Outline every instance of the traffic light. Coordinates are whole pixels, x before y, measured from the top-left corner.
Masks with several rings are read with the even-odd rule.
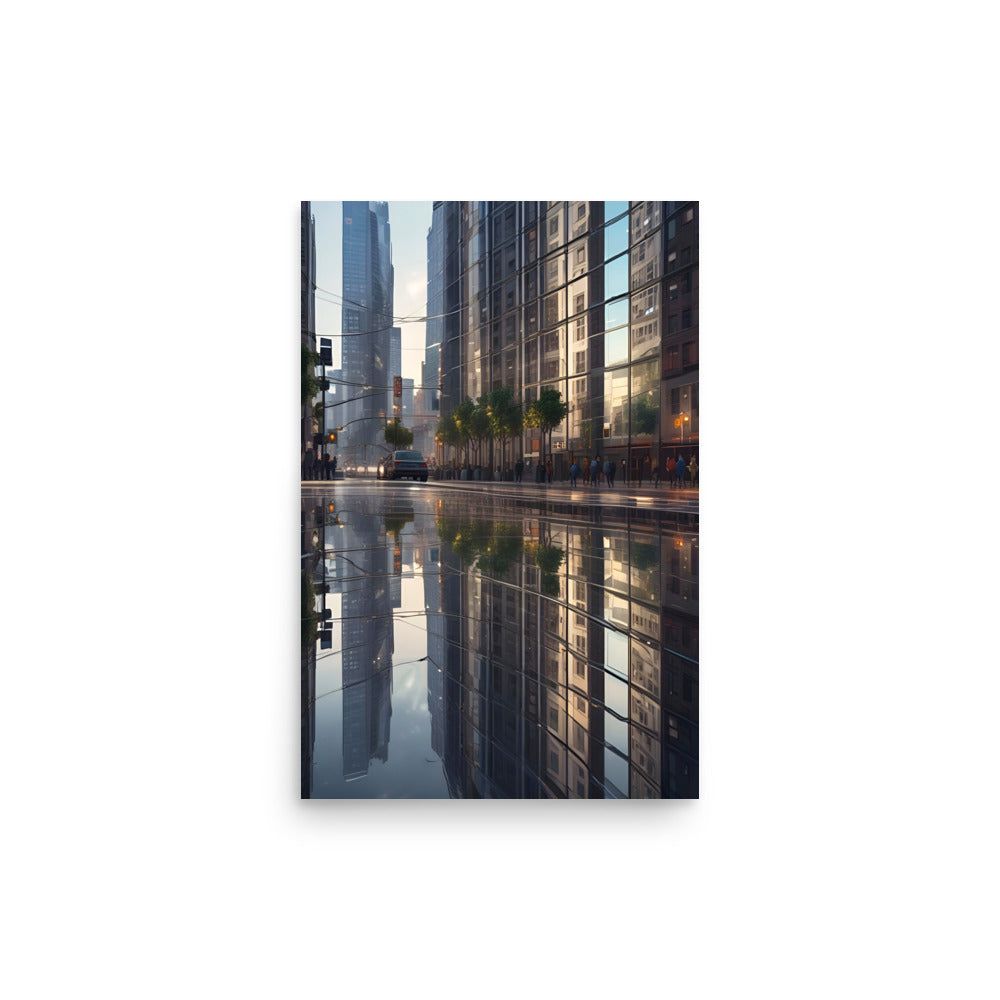
[[[327,439],[329,443],[335,443],[337,439],[337,434],[333,431],[329,431]]]

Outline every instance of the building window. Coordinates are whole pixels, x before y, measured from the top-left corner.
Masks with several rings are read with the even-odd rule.
[[[667,352],[666,371],[676,371],[679,367],[679,351],[677,345],[672,345],[667,348]]]
[[[671,391],[671,415],[681,413],[680,388],[673,388]]]
[[[577,216],[578,220],[584,218],[586,213],[586,203],[581,203],[578,207]]]
[[[682,365],[686,367],[691,364],[691,354],[692,342],[687,342],[682,345],[681,360],[682,358]]]
[[[668,333],[670,334],[678,332],[679,328],[679,317],[676,313],[668,315]]]
[[[679,292],[678,288],[680,287],[676,283],[669,286],[669,299],[677,299]]]
[[[693,221],[693,217],[694,211],[692,207],[686,210],[684,217],[684,222],[685,224]]]
[[[681,329],[687,329],[691,327],[691,318],[690,309],[683,309],[681,317]]]

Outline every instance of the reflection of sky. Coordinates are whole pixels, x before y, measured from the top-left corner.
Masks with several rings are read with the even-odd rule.
[[[440,761],[431,749],[431,722],[427,704],[427,662],[412,662],[427,655],[426,620],[424,614],[424,587],[422,575],[401,580],[401,607],[397,613],[420,612],[419,617],[395,619],[394,624],[391,736],[387,763],[371,759],[366,776],[345,784],[342,777],[343,765],[342,727],[343,697],[339,691],[320,698],[316,704],[316,735],[313,797],[398,798],[449,797]],[[340,656],[317,659],[317,696],[340,686]]]

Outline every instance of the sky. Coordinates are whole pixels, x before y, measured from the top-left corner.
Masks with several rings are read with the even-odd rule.
[[[389,201],[389,218],[394,272],[394,315],[399,316],[425,316],[427,284],[426,240],[432,217],[432,201]],[[319,288],[342,296],[342,202],[313,202],[312,209],[316,224],[317,269],[316,326],[318,337],[331,336],[333,340],[333,359],[336,368],[340,363],[341,310]],[[424,358],[425,340],[425,323],[395,323],[401,327],[402,359],[402,376],[420,384],[420,364]]]

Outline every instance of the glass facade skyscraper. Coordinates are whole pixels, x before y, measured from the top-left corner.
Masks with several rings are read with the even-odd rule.
[[[387,202],[345,202],[343,206],[343,259],[342,366],[345,394],[356,401],[346,404],[338,450],[350,461],[369,463],[376,454],[369,444],[376,441],[386,413],[392,414],[390,359],[394,278]]]
[[[437,202],[428,241],[428,315],[442,320],[428,320],[428,345],[439,335],[443,415],[467,397],[475,400],[495,387],[509,386],[526,407],[547,387],[559,390],[570,411],[551,437],[555,473],[564,475],[572,461],[599,455],[625,465],[629,479],[641,471],[645,475],[682,449],[688,459],[698,446],[698,202],[550,201],[546,202]],[[529,428],[520,442],[521,455],[544,462],[542,434]]]

